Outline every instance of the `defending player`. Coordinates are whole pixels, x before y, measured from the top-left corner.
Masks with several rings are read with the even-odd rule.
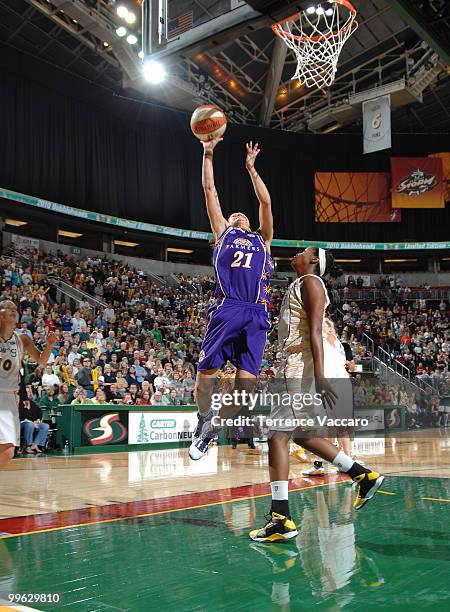
[[[206,453],[210,442],[215,433],[210,421],[212,417],[211,396],[218,369],[228,360],[237,366],[235,388],[250,390],[260,370],[269,327],[267,305],[270,299],[270,277],[273,267],[270,255],[270,247],[273,235],[273,221],[270,195],[266,186],[254,167],[255,160],[260,151],[258,144],[247,143],[246,167],[250,175],[259,204],[259,229],[252,232],[247,216],[240,212],[233,213],[228,219],[224,218],[214,182],[213,155],[215,147],[222,139],[219,138],[203,143],[204,150],[202,179],[208,215],[215,240],[213,259],[216,279],[215,303],[207,313],[208,324],[200,355],[196,384],[196,399],[199,410],[199,421],[189,452],[191,459],[198,460]]]
[[[282,304],[279,321],[279,338],[283,346],[281,375],[285,389],[292,397],[298,393],[320,394],[323,406],[329,410],[333,409],[338,397],[325,376],[323,331],[324,313],[329,301],[322,278],[333,265],[333,256],[326,250],[309,247],[293,258],[292,265],[298,277],[289,287]],[[272,407],[271,416],[273,420],[278,419],[278,425],[269,431],[269,465],[272,494],[271,519],[262,529],[250,532],[250,536],[254,541],[267,542],[291,539],[298,534],[296,526],[290,516],[288,498],[289,450],[290,439],[322,458],[334,464],[339,470],[347,473],[357,484],[357,493],[354,508],[359,509],[372,498],[384,480],[383,476],[360,465],[326,439],[318,436],[317,428],[310,431],[292,426],[293,407],[280,404]],[[301,408],[295,416],[302,417]]]
[[[42,353],[35,347],[28,335],[20,335],[15,332],[17,317],[17,308],[13,301],[6,300],[0,303],[0,470],[14,457],[14,447],[20,445],[20,424],[18,410],[18,395],[20,380],[20,372],[23,356],[27,354],[40,365],[46,365],[55,343],[55,337],[53,333],[48,334],[46,346]]]
[[[345,402],[348,406],[353,406],[353,393],[352,386],[349,374],[346,355],[344,348],[337,335],[334,324],[329,318],[324,318],[324,325],[323,333],[324,345],[324,366],[325,376],[330,379],[335,379],[339,380],[339,403]],[[349,456],[351,456],[351,449],[350,434],[354,434],[351,429],[338,428],[338,439],[343,451]],[[325,473],[322,460],[315,460],[312,468],[303,472],[303,476],[323,476]]]

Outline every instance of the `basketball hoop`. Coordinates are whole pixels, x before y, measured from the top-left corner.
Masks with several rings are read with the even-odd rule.
[[[295,53],[297,60],[297,70],[291,79],[297,79],[308,87],[318,86],[316,87],[330,86],[334,80],[340,53],[346,41],[357,28],[356,15],[356,10],[349,0],[326,0],[323,5],[312,6],[272,25],[273,32]]]

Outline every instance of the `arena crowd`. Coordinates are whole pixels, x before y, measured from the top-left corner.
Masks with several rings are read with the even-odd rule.
[[[180,274],[178,288],[155,286],[142,271],[131,268],[124,262],[92,257],[77,258],[60,252],[20,251],[14,249],[3,253],[0,259],[0,300],[11,299],[18,305],[18,332],[31,336],[38,347],[42,347],[47,333],[53,331],[58,339],[47,367],[34,367],[32,363],[25,364],[24,387],[28,399],[47,409],[69,403],[113,403],[161,406],[194,403],[193,394],[198,357],[205,330],[207,309],[214,301],[214,279],[207,276],[186,277]],[[342,339],[350,344],[357,364],[371,358],[372,352],[361,340],[364,332],[376,343],[426,381],[448,383],[448,305],[444,302],[432,307],[424,300],[405,302],[404,293],[394,304],[385,306],[344,301],[334,313]],[[79,303],[76,309],[57,299],[57,287],[49,281],[55,276],[101,301],[106,305],[95,309],[86,301]],[[278,348],[275,324],[263,360],[261,375],[265,381],[276,374]],[[271,320],[276,324],[284,289],[276,288],[272,293],[269,309]],[[373,403],[394,402],[399,397],[384,397],[379,388],[370,399]],[[227,367],[221,374],[225,387],[233,376],[233,367]]]

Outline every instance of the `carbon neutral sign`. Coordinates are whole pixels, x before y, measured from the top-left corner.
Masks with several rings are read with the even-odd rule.
[[[197,423],[197,419],[196,412],[129,412],[129,429],[128,444],[141,444],[181,442],[190,442],[192,439],[192,435]]]

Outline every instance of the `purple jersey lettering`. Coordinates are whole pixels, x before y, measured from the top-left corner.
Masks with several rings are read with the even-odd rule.
[[[265,304],[269,303],[271,294],[270,279],[273,268],[273,264],[262,237],[257,232],[250,232],[229,226],[223,233],[215,245],[213,259],[216,278],[216,290],[215,295],[219,298],[223,297],[249,303],[260,303]]]

